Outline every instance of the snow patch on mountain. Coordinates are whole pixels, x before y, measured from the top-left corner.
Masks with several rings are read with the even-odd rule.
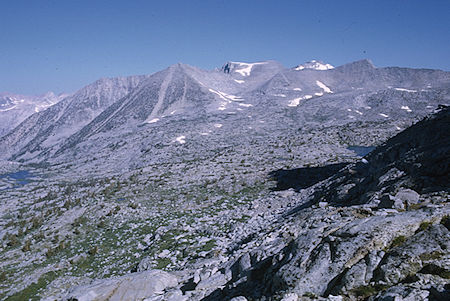
[[[402,111],[403,110],[406,110],[408,112],[412,112],[412,110],[407,106],[401,106]]]
[[[325,93],[333,93],[333,91],[323,83],[321,81],[317,80],[316,79],[316,84],[322,89],[323,89]]]
[[[418,90],[413,90],[402,88],[394,88],[395,90],[400,91],[414,93],[418,92],[416,91]]]
[[[216,91],[216,90],[210,88],[209,90],[210,92],[215,94],[219,96],[221,99],[229,101],[241,101],[244,100],[240,97],[233,95],[228,94],[220,91]]]
[[[288,103],[288,106],[293,107],[297,107],[299,104],[301,100],[305,100],[309,99],[313,97],[312,95],[305,95],[305,96],[293,99]]]
[[[15,105],[6,109],[0,109],[0,112],[4,112],[15,109],[17,106],[18,105]]]
[[[179,144],[184,144],[186,142],[185,139],[186,137],[183,135],[178,137],[175,139],[175,141],[181,143]]]
[[[152,119],[146,122],[146,123],[150,123],[149,124],[158,122],[160,119],[159,118],[155,118],[153,119]]]
[[[318,70],[320,71],[334,69],[334,66],[330,65],[332,64],[329,64],[314,60],[311,61],[306,63],[298,66],[293,69],[299,71],[306,69]]]
[[[238,103],[239,106],[247,107],[251,107],[254,105],[250,104],[242,103]]]
[[[252,70],[253,66],[267,64],[267,62],[250,63],[236,62],[231,62],[234,64],[240,65],[238,66],[243,68],[234,70],[236,72],[242,75],[243,76],[249,76]]]

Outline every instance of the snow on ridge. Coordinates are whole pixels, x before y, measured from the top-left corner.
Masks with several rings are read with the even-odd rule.
[[[237,80],[235,79],[234,81],[240,84],[244,83],[246,81],[242,80]]]
[[[412,110],[407,106],[401,106],[402,111],[403,110],[406,110],[408,112],[412,112]]]
[[[323,83],[317,80],[316,79],[316,84],[326,93],[333,93],[333,91]]]
[[[149,123],[149,124],[158,122],[160,119],[159,118],[155,118],[153,119],[145,122],[148,123]]]
[[[55,102],[56,103],[49,101],[51,103],[47,104],[39,104],[35,106],[35,112],[40,112],[42,108],[44,110],[51,106],[52,106],[57,103]],[[20,101],[22,102],[25,100]]]
[[[229,104],[233,102],[240,102],[244,100],[244,99],[238,96],[232,95],[219,91],[209,88],[209,91],[219,96],[223,101],[221,102],[219,107],[218,110],[222,111],[227,109],[227,104]]]
[[[224,100],[230,101],[239,101],[243,100],[242,98],[237,96],[228,94],[223,92],[214,90],[210,88],[209,91],[213,93],[218,95],[218,96]]]
[[[293,99],[288,103],[288,106],[293,107],[297,107],[299,104],[301,100],[305,100],[309,99],[313,97],[312,95],[305,95],[305,96]]]
[[[17,105],[13,105],[15,106],[9,108],[0,110],[0,112],[3,112],[11,110],[15,108],[16,108]]]
[[[383,113],[379,113],[379,115],[383,117],[388,118],[389,116]]]
[[[231,63],[239,65],[242,69],[233,70],[238,73],[239,73],[243,76],[249,76],[253,67],[253,66],[258,65],[267,64],[267,62],[250,63],[236,62],[231,62]]]
[[[324,63],[314,60],[311,61],[306,63],[302,65],[300,65],[294,68],[294,70],[301,71],[299,70],[309,69],[322,71],[326,70],[335,69],[333,68],[335,67],[330,64]]]
[[[186,137],[183,135],[178,137],[175,139],[175,141],[181,143],[179,144],[184,144],[186,142],[185,139]]]
[[[225,102],[221,102],[221,103],[218,109],[218,110],[222,111],[227,109],[226,108],[227,103]]]
[[[395,90],[400,91],[414,93],[418,92],[416,91],[418,90],[413,90],[402,88],[394,88]]]

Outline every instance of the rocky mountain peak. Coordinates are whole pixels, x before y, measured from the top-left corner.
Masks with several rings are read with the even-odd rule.
[[[300,71],[301,70],[307,69],[316,70],[326,70],[335,69],[333,68],[335,67],[330,64],[322,62],[322,61],[313,60],[302,64],[295,67],[294,66],[294,70]]]
[[[364,59],[342,65],[337,67],[336,69],[343,70],[371,70],[376,69],[376,68],[372,62],[368,59]]]

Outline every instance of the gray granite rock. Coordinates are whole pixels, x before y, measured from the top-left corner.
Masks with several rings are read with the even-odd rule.
[[[88,285],[74,288],[67,296],[67,299],[74,299],[80,301],[117,301],[140,300],[153,297],[155,295],[163,294],[165,289],[176,286],[178,282],[176,277],[164,271],[153,270],[131,274],[120,277],[95,281]]]

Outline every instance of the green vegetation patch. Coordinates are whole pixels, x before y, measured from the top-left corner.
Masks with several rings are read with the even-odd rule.
[[[8,298],[8,300],[12,301],[35,300],[40,300],[39,293],[45,288],[54,280],[58,277],[58,273],[53,271],[51,271],[44,274],[40,277],[36,283],[31,284],[23,290],[19,292],[16,293]]]
[[[401,235],[396,237],[395,237],[391,243],[390,248],[393,248],[401,245],[405,242],[407,238],[405,236]]]
[[[380,285],[376,285],[374,286],[370,285],[364,286],[366,285],[362,285],[351,290],[350,292],[351,294],[363,299],[367,298],[385,289],[386,287],[387,286]]]
[[[432,222],[426,221],[425,221],[420,224],[418,229],[417,229],[416,233],[427,230],[432,224]]]

